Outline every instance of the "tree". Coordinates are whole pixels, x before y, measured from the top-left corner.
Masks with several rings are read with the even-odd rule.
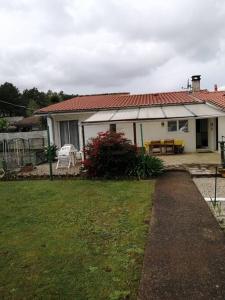
[[[39,107],[37,103],[36,104],[35,100],[31,99],[30,101],[29,99],[29,102],[27,106],[26,114],[27,116],[31,116],[35,111],[39,109]]]
[[[78,96],[78,94],[65,94],[62,90],[61,92],[60,90],[59,95],[61,99],[61,101],[67,100]]]
[[[48,98],[50,104],[53,104],[58,103],[62,101],[70,99],[75,97],[79,95],[69,94],[64,94],[63,90],[62,92],[61,90],[59,93],[51,91],[52,90],[48,90],[47,94],[47,98]]]
[[[78,96],[73,94],[66,94],[62,91],[58,93],[50,90],[47,93],[40,91],[35,87],[31,89],[25,89],[21,94],[17,88],[11,83],[6,82],[0,86],[0,100],[4,101],[0,103],[0,117],[9,116],[28,116],[32,114],[36,110],[43,107],[69,99]]]
[[[18,89],[17,89],[13,84],[6,82],[0,86],[0,100],[5,101],[0,103],[0,115],[3,116],[10,116],[23,115],[25,114],[25,110],[24,109],[10,104],[4,103],[5,102],[8,102],[17,105],[24,105],[24,104]]]
[[[63,100],[62,99],[61,95],[56,92],[52,92],[50,89],[47,93],[47,95],[49,103],[54,104],[59,102]]]
[[[36,102],[37,108],[45,107],[46,106],[50,104],[48,100],[48,99],[47,95],[43,92],[39,92],[39,90],[35,87],[31,89],[25,89],[23,92],[22,96],[27,105],[32,100]]]

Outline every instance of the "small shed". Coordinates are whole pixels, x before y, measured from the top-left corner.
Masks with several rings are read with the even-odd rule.
[[[43,130],[44,128],[43,118],[39,116],[31,116],[29,117],[23,118],[23,119],[15,123],[15,124],[19,131],[32,131]]]

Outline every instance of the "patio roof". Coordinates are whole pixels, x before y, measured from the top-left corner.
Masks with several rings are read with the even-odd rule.
[[[221,111],[220,109],[216,108],[209,104],[205,103],[199,104],[174,105],[166,106],[145,107],[125,109],[99,111],[95,113],[91,116],[86,119],[83,123],[90,123],[107,122],[135,120],[152,120],[159,119],[182,118],[192,118],[190,117],[199,118],[205,118],[214,117],[225,116],[225,112]]]

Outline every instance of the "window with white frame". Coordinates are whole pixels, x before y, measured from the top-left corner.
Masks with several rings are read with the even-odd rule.
[[[184,132],[188,132],[188,120],[170,120],[172,121],[168,121],[168,132],[178,132],[176,131]]]
[[[188,120],[180,120],[179,119],[178,124],[179,131],[184,132],[188,132]]]
[[[171,121],[168,121],[168,130],[169,132],[173,132],[177,131],[177,121],[175,120]]]

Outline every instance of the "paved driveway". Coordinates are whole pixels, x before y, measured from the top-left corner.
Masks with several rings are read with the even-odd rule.
[[[166,166],[177,165],[187,165],[194,164],[198,165],[207,164],[205,165],[214,164],[220,164],[220,154],[216,152],[212,152],[214,153],[189,153],[170,155],[163,155],[159,157],[164,161]]]
[[[186,172],[167,172],[157,180],[151,222],[150,231],[146,247],[142,277],[140,287],[139,299],[142,300],[211,300],[225,300],[225,237],[216,220],[213,216],[207,204],[189,176]]]

